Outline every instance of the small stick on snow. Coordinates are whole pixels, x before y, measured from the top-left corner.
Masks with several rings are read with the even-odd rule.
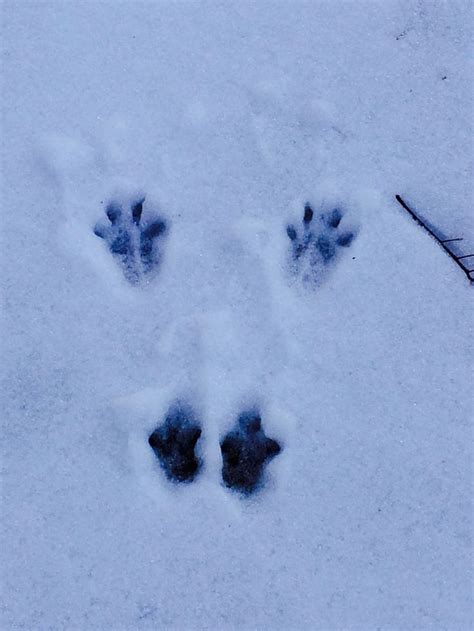
[[[395,197],[398,203],[409,213],[413,220],[425,229],[435,240],[446,253],[450,256],[466,275],[470,282],[473,283],[474,279],[471,275],[474,271],[466,267],[460,260],[474,256],[473,254],[468,255],[458,256],[451,251],[445,244],[449,242],[458,241],[462,241],[464,238],[440,239],[432,229],[428,226],[426,222],[415,213],[407,204],[398,193]]]

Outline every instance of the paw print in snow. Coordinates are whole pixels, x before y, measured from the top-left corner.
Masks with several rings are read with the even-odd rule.
[[[226,485],[247,495],[258,488],[263,472],[265,464],[282,450],[280,445],[274,440],[267,437],[262,429],[260,414],[253,412],[240,414],[236,428],[227,434],[221,444],[223,460],[222,476]]]
[[[321,213],[314,220],[314,212],[309,203],[305,204],[302,227],[298,228],[291,224],[287,226],[287,235],[291,242],[292,269],[295,274],[302,274],[303,280],[317,282],[326,267],[336,259],[341,248],[346,248],[350,246],[356,234],[352,231],[341,229],[340,225],[344,215],[341,210],[337,208],[328,213]]]
[[[159,461],[168,479],[175,482],[189,482],[193,480],[199,469],[201,464],[195,453],[196,444],[201,435],[201,429],[191,408],[182,404],[176,404],[169,411],[163,424],[152,432],[148,441]]]
[[[149,215],[142,220],[145,198],[142,198],[131,203],[129,212],[125,212],[121,204],[116,201],[111,201],[106,208],[106,214],[110,224],[99,223],[95,226],[94,233],[99,237],[105,240],[111,253],[120,261],[127,280],[133,284],[137,284],[143,277],[148,274],[158,266],[161,256],[157,243],[167,231],[166,221],[161,218]]]

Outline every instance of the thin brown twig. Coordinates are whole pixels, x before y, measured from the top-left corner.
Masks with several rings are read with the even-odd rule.
[[[458,256],[451,251],[445,244],[454,241],[462,241],[463,238],[442,239],[417,215],[413,209],[408,206],[408,205],[398,193],[395,197],[398,203],[409,213],[413,220],[425,229],[435,240],[440,246],[449,256],[457,264],[467,277],[471,283],[474,283],[474,279],[472,276],[474,269],[470,269],[464,265],[461,259],[469,258],[474,256],[473,254]]]

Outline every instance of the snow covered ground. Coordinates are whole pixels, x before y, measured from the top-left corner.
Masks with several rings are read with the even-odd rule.
[[[171,630],[467,630],[472,628],[471,553],[472,289],[460,270],[393,200],[400,193],[448,237],[464,236],[463,254],[472,246],[472,8],[469,2],[382,1],[376,2],[260,2],[5,2],[3,6],[2,245],[3,348],[2,629]],[[156,271],[133,285],[94,228],[111,200],[131,203],[145,195],[144,220],[154,212],[168,222]],[[262,489],[246,498],[222,485],[220,442],[243,410],[259,408],[266,434],[278,441],[283,450],[268,464]],[[204,464],[193,483],[176,485],[167,480],[147,440],[177,400],[192,405],[202,425],[197,451]],[[288,223],[303,231],[303,212],[308,201],[318,215],[339,207],[343,214],[339,230],[356,236],[325,266],[320,258],[294,274]],[[318,282],[304,282],[303,275],[313,269]]]

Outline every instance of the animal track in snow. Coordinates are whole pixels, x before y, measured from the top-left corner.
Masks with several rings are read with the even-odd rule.
[[[195,452],[196,445],[201,435],[201,428],[191,407],[181,403],[177,403],[170,408],[163,424],[154,430],[148,441],[159,461],[168,479],[175,482],[189,482],[194,479],[201,465],[200,461]]]
[[[105,240],[111,253],[119,260],[125,276],[130,283],[137,284],[146,275],[156,269],[160,262],[161,254],[157,242],[162,239],[167,230],[167,224],[165,220],[150,213],[141,220],[144,209],[145,197],[130,202],[130,209],[125,212],[122,204],[115,200],[109,201],[105,212],[110,224],[99,222],[94,229],[94,233],[99,237]]]
[[[349,247],[352,243],[355,237],[354,231],[341,229],[341,223],[345,214],[337,207],[328,213],[322,212],[314,219],[314,211],[308,202],[304,209],[304,214],[301,227],[295,227],[292,223],[287,226],[287,235],[291,243],[291,267],[294,274],[301,275],[304,281],[317,283],[326,268],[336,261],[341,249]]]
[[[281,451],[280,445],[274,440],[266,436],[262,428],[260,415],[256,412],[245,412],[239,416],[236,428],[227,434],[221,443],[221,448],[223,460],[222,474],[224,482],[228,487],[248,495],[259,487],[266,463]]]

